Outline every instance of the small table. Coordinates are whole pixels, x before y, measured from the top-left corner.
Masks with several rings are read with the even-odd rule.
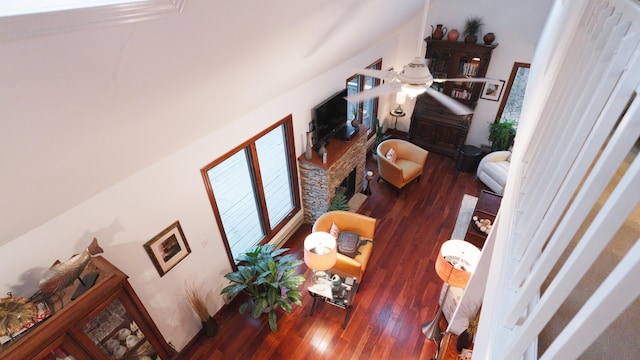
[[[487,235],[475,229],[472,223],[473,221],[473,217],[476,216],[481,219],[490,219],[492,224],[493,224],[501,203],[502,196],[482,189],[473,213],[465,236],[465,240],[475,245],[482,250]]]
[[[313,299],[313,303],[309,315],[312,316],[318,300],[323,301],[346,311],[345,317],[342,328],[345,329],[349,319],[350,314],[353,308],[353,300],[359,284],[355,280],[353,277],[341,277],[342,281],[338,288],[333,288],[328,281],[316,284],[308,288],[309,293]]]

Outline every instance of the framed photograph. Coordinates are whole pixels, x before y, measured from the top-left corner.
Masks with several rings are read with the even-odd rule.
[[[495,101],[499,101],[501,95],[504,88],[505,80],[491,80],[486,82],[485,81],[480,97],[483,99]]]
[[[188,255],[191,251],[178,220],[153,238],[144,244],[144,248],[151,259],[161,277]]]

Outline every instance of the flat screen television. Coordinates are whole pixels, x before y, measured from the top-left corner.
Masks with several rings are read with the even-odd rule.
[[[347,124],[347,102],[345,98],[347,95],[347,89],[343,89],[330,97],[312,109],[312,113],[314,138],[314,146],[317,150],[322,142],[328,144],[331,138],[335,137],[341,140],[348,141],[357,133],[358,129]]]

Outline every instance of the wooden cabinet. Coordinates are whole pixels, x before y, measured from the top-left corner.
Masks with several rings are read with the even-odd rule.
[[[460,116],[452,114],[445,108],[441,106],[427,94],[423,94],[416,99],[416,103],[411,120],[409,135],[409,140],[415,144],[429,151],[451,156],[455,157],[460,146],[464,144],[471,121],[472,115],[464,115]]]
[[[38,325],[0,347],[0,358],[5,359],[79,359],[171,359],[176,352],[167,344],[127,280],[127,276],[102,257],[93,257],[82,274],[99,273],[96,284],[75,300],[70,300],[78,281],[64,290],[61,294],[50,297],[47,302],[53,314]]]
[[[459,148],[464,144],[471,122],[472,115],[455,115],[428,95],[424,94],[417,98],[415,107],[411,120],[408,140],[430,151],[455,157]],[[461,42],[438,41],[426,38],[427,44],[426,57],[429,61],[429,67],[434,78],[452,78],[485,77],[489,64],[492,52],[495,47],[479,44],[469,44]],[[482,90],[483,83],[457,82],[445,82],[443,83],[434,83],[432,87],[445,94],[474,109]]]
[[[427,49],[425,57],[429,60],[429,68],[434,78],[456,78],[485,77],[495,45],[471,44],[460,42],[440,41],[427,39]],[[456,99],[469,107],[474,108],[480,95],[484,83],[458,82],[446,82],[442,83],[434,83],[433,87],[442,92]]]

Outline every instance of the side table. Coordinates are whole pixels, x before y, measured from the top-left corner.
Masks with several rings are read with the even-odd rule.
[[[502,196],[485,190],[482,190],[480,194],[470,221],[468,225],[467,232],[465,236],[465,240],[475,245],[482,250],[487,235],[475,229],[472,223],[474,215],[481,219],[489,219],[493,225],[493,223],[501,204]]]
[[[359,284],[355,280],[353,277],[342,278],[341,276],[342,281],[339,287],[333,288],[328,281],[315,284],[308,288],[308,293],[312,296],[313,300],[309,316],[312,316],[318,301],[323,301],[337,307],[342,309],[346,312],[342,328],[345,329],[348,323],[349,317],[353,307],[353,300]]]

